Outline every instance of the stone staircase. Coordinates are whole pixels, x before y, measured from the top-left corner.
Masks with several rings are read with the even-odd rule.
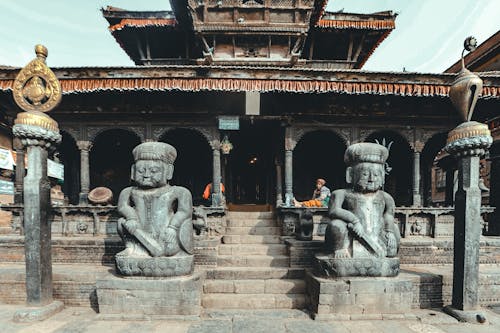
[[[219,247],[219,252],[216,269],[208,271],[203,288],[202,306],[206,309],[284,309],[303,308],[305,304],[305,296],[304,269],[289,268],[290,259],[287,252],[287,248],[280,238],[281,228],[277,226],[276,220],[271,212],[228,212],[226,232]]]

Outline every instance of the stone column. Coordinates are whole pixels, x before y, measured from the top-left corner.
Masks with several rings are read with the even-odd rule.
[[[282,192],[283,188],[282,183],[282,164],[281,162],[277,160],[276,163],[276,206],[278,207],[283,205],[283,199]]]
[[[422,197],[420,191],[420,181],[421,177],[420,172],[420,151],[416,149],[414,150],[413,167],[413,205],[414,207],[418,207],[422,206]]]
[[[80,184],[81,184],[79,196],[79,204],[88,204],[88,196],[90,184],[89,159],[89,152],[92,146],[92,143],[88,141],[78,141],[77,144],[78,148],[80,151]]]
[[[454,260],[452,305],[454,309],[465,311],[476,310],[478,306],[479,262],[479,244],[481,232],[481,218],[480,214],[481,202],[481,192],[478,186],[479,176],[479,166],[480,156],[484,154],[492,142],[487,126],[473,121],[469,121],[461,124],[448,135],[448,143],[445,148],[447,152],[455,156],[458,164],[458,188],[455,198],[454,248]]]
[[[50,210],[50,183],[47,176],[47,157],[50,146],[59,142],[61,138],[56,126],[51,127],[50,118],[46,116],[49,120],[44,119],[49,125],[43,127],[30,124],[29,112],[19,114],[13,129],[13,134],[19,139],[27,150],[28,162],[30,169],[24,180],[23,188],[24,208],[24,237],[26,265],[26,283],[27,305],[44,308],[33,312],[32,310],[18,311],[14,316],[15,321],[28,321],[35,317],[42,318],[62,309],[62,303],[53,301],[51,246],[51,225],[49,220]],[[34,124],[39,120],[35,118]]]
[[[213,169],[212,192],[212,207],[220,207],[222,204],[221,185],[220,187],[221,179],[221,167],[220,148],[220,144],[217,140],[213,146]]]
[[[21,142],[18,138],[14,138],[13,143],[14,148],[16,152],[16,165],[15,182],[15,186],[14,203],[19,204],[23,203],[23,181],[25,174],[25,166],[24,162],[25,156],[24,148]]]
[[[289,207],[293,205],[293,150],[289,149],[286,149],[285,152],[285,206]]]

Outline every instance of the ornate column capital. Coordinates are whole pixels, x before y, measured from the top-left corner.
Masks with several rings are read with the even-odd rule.
[[[493,139],[487,125],[473,121],[469,121],[459,125],[449,133],[447,143],[445,147],[446,152],[458,156],[479,156],[485,154],[486,150],[491,146]]]
[[[85,151],[89,152],[91,150],[93,143],[90,141],[77,141],[76,143],[79,150],[81,151]]]

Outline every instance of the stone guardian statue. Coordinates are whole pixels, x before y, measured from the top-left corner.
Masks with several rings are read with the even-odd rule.
[[[373,143],[356,143],[347,148],[344,159],[348,167],[346,171],[346,179],[351,188],[337,190],[332,193],[329,204],[329,215],[331,219],[326,227],[324,254],[316,255],[316,266],[321,275],[334,276],[396,276],[399,272],[399,258],[396,257],[398,252],[400,239],[400,232],[394,221],[394,214],[395,204],[393,198],[383,190],[385,175],[385,163],[388,157],[388,151],[386,147]]]
[[[183,187],[170,185],[169,181],[172,177],[174,169],[173,164],[177,155],[175,148],[168,144],[160,142],[148,142],[139,145],[133,150],[134,164],[131,170],[131,177],[136,185],[124,189],[120,194],[118,204],[118,211],[122,216],[118,221],[118,232],[125,244],[125,249],[116,255],[117,270],[123,275],[146,276],[176,276],[189,274],[193,273],[193,254],[192,197],[190,191]]]

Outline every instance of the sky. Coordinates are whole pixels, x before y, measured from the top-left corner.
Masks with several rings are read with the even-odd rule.
[[[99,9],[109,5],[130,10],[170,10],[169,0],[84,0],[80,1],[62,0],[41,1],[37,0],[0,0],[0,65],[23,67],[34,57],[34,45],[41,43],[49,49],[48,65],[52,67],[117,66],[134,66],[132,62],[107,30],[108,25]],[[379,11],[392,10],[399,14],[396,20],[396,28],[376,50],[362,69],[373,71],[402,71],[434,73],[442,72],[459,59],[465,38],[472,35],[481,43],[500,29],[500,0],[330,0],[326,10],[359,13],[371,13]]]

